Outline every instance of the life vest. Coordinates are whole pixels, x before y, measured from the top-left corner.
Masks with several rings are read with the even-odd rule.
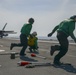
[[[30,46],[34,46],[35,44],[35,40],[38,38],[34,37],[29,37],[28,40],[28,45]]]

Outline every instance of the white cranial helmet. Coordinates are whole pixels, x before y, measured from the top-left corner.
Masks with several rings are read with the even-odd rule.
[[[36,36],[37,34],[37,32],[35,30],[32,34],[32,35]]]

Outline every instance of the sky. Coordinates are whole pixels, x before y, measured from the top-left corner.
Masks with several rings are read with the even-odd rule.
[[[47,34],[51,32],[53,28],[57,25],[63,20],[70,17],[70,16],[75,15],[76,15],[76,0],[0,0],[0,30],[2,29],[5,23],[8,23],[5,29],[6,30],[13,30],[18,33],[15,35],[20,35],[20,31],[22,26],[23,26],[23,24],[27,22],[30,17],[31,19],[31,17],[35,19],[31,33],[34,31],[36,31],[38,34],[38,36],[47,36]],[[75,36],[76,34],[76,29],[74,32]],[[55,34],[52,36],[56,36],[56,32]]]

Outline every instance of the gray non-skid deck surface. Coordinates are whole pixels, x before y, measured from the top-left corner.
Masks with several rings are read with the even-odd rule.
[[[54,56],[50,56],[49,51],[50,46],[54,44],[52,43],[45,43],[39,42],[39,54],[37,55],[41,55],[47,57],[47,59],[43,59],[36,57],[31,57],[28,49],[26,50],[26,54],[27,54],[24,58],[20,58],[18,54],[15,59],[10,59],[10,55],[0,55],[0,65],[3,65],[1,66],[0,67],[0,75],[76,75],[76,47],[75,47],[76,45],[70,45],[68,53],[60,60],[63,62],[68,62],[72,64],[72,66],[69,66],[67,65],[63,67],[57,67],[57,68],[53,66],[37,66],[34,68],[25,68],[25,66],[19,66],[18,67],[17,62],[22,61],[37,62],[51,62],[52,64],[55,54],[56,56],[57,52],[55,52]],[[9,49],[9,47],[11,43],[12,42],[20,42],[18,41],[13,41],[3,39],[2,41],[0,38],[1,43],[0,41],[0,45],[2,45],[3,45],[3,47],[1,46],[0,49],[1,50],[5,50],[5,52],[11,52]],[[14,51],[19,52],[21,48],[17,48],[19,47],[15,48],[11,51]],[[0,53],[2,53],[1,51]]]

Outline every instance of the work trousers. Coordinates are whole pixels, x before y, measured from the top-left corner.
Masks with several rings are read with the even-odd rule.
[[[57,34],[57,38],[59,42],[60,45],[59,52],[55,57],[54,60],[54,62],[60,62],[60,59],[67,53],[68,49],[69,42],[68,41],[67,37],[68,37],[64,32],[58,31]]]
[[[16,44],[15,42],[14,44],[14,48],[15,46],[22,47],[21,52],[20,50],[20,55],[24,55],[26,49],[28,45],[28,40],[26,35],[22,34],[20,36],[20,43]]]

